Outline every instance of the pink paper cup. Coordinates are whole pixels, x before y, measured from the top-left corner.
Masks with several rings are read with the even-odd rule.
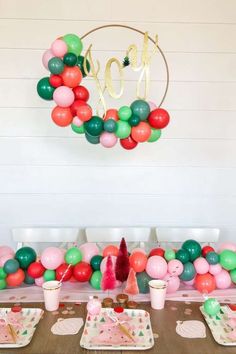
[[[154,309],[159,310],[164,308],[166,295],[167,286],[167,282],[163,280],[153,280],[149,281],[150,296],[151,302],[151,307]]]
[[[56,311],[59,307],[59,297],[61,288],[61,284],[59,281],[53,280],[54,281],[50,281],[43,283],[42,287],[43,287],[45,307],[47,311]]]

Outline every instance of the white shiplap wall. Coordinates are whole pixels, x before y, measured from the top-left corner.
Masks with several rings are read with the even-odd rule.
[[[196,226],[221,227],[223,238],[235,239],[236,223],[235,219],[236,211],[236,117],[236,0],[150,0],[144,1],[80,0],[0,0],[0,232],[0,243],[10,243],[10,227],[50,225],[65,226],[108,226],[112,225],[131,226],[137,225],[158,226]],[[86,143],[84,139],[71,132],[69,128],[62,129],[52,124],[50,118],[52,104],[41,100],[35,90],[37,80],[47,74],[41,64],[42,53],[55,38],[66,33],[82,34],[93,27],[107,23],[124,23],[159,35],[159,43],[166,55],[170,68],[171,82],[165,106],[171,113],[172,120],[158,143],[140,145],[138,149],[128,152],[119,147],[109,150]],[[93,42],[95,55],[103,64],[110,56],[117,56],[122,60],[127,45],[133,42],[140,43],[135,34],[113,29],[97,33],[85,41],[85,46]],[[164,85],[165,77],[160,57],[155,59],[150,98],[155,101],[161,96]],[[127,71],[127,89],[121,103],[130,103],[134,97],[135,76]],[[92,89],[92,81],[85,83]]]

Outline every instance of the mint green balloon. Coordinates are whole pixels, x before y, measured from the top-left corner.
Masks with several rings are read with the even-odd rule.
[[[7,283],[6,283],[5,279],[0,279],[0,290],[2,290],[6,288],[7,287]]]
[[[173,260],[171,259],[175,259],[175,251],[172,249],[167,249],[164,254],[164,258],[168,261]]]
[[[99,290],[101,289],[101,284],[102,274],[100,270],[96,270],[92,275],[90,279],[90,283],[91,285],[94,289]]]
[[[158,129],[151,128],[151,135],[149,139],[148,138],[148,142],[154,142],[158,140],[161,136],[161,131],[162,130]]]
[[[7,275],[8,274],[4,271],[3,267],[0,267],[0,279],[5,279]]]
[[[129,124],[125,121],[120,120],[118,121],[117,122],[117,128],[115,134],[118,138],[122,139],[126,138],[130,135],[131,131],[131,128]]]
[[[75,265],[80,262],[82,261],[82,254],[80,250],[76,247],[70,247],[72,248],[68,249],[65,255],[65,260],[67,264]]]
[[[236,269],[234,269],[230,271],[230,276],[233,283],[236,283]]]
[[[132,111],[130,107],[126,106],[123,106],[119,109],[118,114],[119,118],[124,121],[130,120],[128,119],[131,117],[132,113]]]
[[[72,123],[71,126],[72,130],[76,133],[78,134],[82,134],[86,132],[85,131],[84,125],[78,126],[76,126],[76,125]]]
[[[82,41],[81,40],[77,35],[73,34],[65,34],[67,35],[63,36],[63,39],[67,45],[68,51],[70,53],[72,53],[78,56],[79,56],[82,51],[83,47]]]
[[[220,254],[220,263],[223,268],[227,270],[232,270],[236,268],[236,252],[229,250],[223,250]]]
[[[203,308],[204,306],[204,311],[209,315],[213,316],[217,315],[220,311],[220,305],[218,301],[214,298],[211,298],[207,299],[204,303]]]
[[[44,277],[44,281],[51,281],[56,279],[56,275],[54,270],[47,270],[44,272],[43,279]]]

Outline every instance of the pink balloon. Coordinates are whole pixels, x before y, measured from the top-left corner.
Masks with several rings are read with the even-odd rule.
[[[121,287],[122,283],[121,281],[117,280],[116,279],[115,288],[117,288]]]
[[[15,258],[13,257],[15,256],[11,253],[7,253],[7,254],[1,256],[0,259],[0,267],[3,267],[7,260]]]
[[[231,283],[231,278],[229,273],[226,270],[222,269],[222,271],[213,277],[215,277],[216,285],[216,287],[219,289],[225,289],[229,288],[232,282]]]
[[[172,293],[176,292],[179,288],[180,284],[180,280],[178,276],[174,276],[168,273],[167,273],[165,277],[164,278],[165,281],[167,281],[167,293]]]
[[[141,253],[146,254],[145,250],[142,248],[136,248],[132,250],[131,253],[132,254],[136,252],[143,252]]]
[[[89,263],[90,263],[92,257],[99,254],[99,250],[96,244],[97,243],[86,243],[82,245],[79,248],[82,253],[83,258],[82,259],[84,262]]]
[[[220,264],[218,263],[219,264],[211,265],[209,267],[209,273],[213,275],[215,275],[219,274],[222,270],[222,268]]]
[[[54,270],[60,266],[64,261],[64,255],[62,251],[62,250],[56,247],[47,247],[43,252],[41,256],[41,262],[43,266],[47,269]]]
[[[0,246],[0,257],[6,254],[12,254],[13,258],[15,254],[15,253],[13,249],[11,247],[4,245],[2,246]]]
[[[195,269],[198,274],[206,274],[209,270],[209,264],[205,258],[201,257],[198,258],[193,262]]]
[[[73,119],[72,123],[78,127],[82,126],[84,122],[80,120],[76,115]]]
[[[51,52],[52,52],[54,56],[61,57],[63,57],[67,52],[67,45],[63,40],[59,39],[58,39],[54,41],[51,46]]]
[[[183,281],[184,284],[188,286],[193,286],[195,282],[195,276],[192,280],[188,281]]]
[[[173,259],[168,262],[168,272],[172,275],[178,276],[179,275],[183,272],[184,268],[182,263],[178,260],[177,259]]]
[[[152,111],[157,108],[157,106],[154,102],[150,101],[148,103],[151,111]]]
[[[226,243],[221,244],[219,248],[218,252],[220,252],[226,249],[227,250],[231,250],[235,252],[236,250],[236,244],[228,242],[224,242]]]
[[[155,279],[160,279],[164,278],[167,272],[167,264],[166,260],[162,257],[158,256],[151,256],[148,260],[146,266],[146,271],[149,276]]]
[[[40,287],[42,287],[43,283],[44,283],[44,279],[42,275],[41,277],[35,279],[35,284]]]
[[[118,139],[117,138],[115,134],[106,132],[103,132],[100,137],[100,142],[103,147],[110,148],[114,146],[115,146],[115,143],[116,145]]]
[[[69,107],[74,101],[74,99],[75,97],[73,92],[69,87],[65,86],[59,86],[61,87],[56,88],[53,94],[53,98],[56,104],[61,107]]]
[[[106,264],[108,257],[107,255],[102,261],[100,265],[100,269],[101,273],[105,273],[104,272],[106,268]],[[115,266],[117,258],[116,256],[111,256],[112,262],[112,268],[115,272]]]
[[[42,58],[42,62],[44,66],[47,70],[49,70],[48,68],[48,64],[49,60],[53,58],[54,56],[51,51],[50,49],[49,49],[45,51]]]

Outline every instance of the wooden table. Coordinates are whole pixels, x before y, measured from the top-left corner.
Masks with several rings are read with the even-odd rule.
[[[151,309],[149,303],[141,303],[139,307],[150,312],[153,333],[159,334],[159,338],[155,339],[155,346],[151,349],[145,352],[152,354],[156,353],[161,354],[236,354],[236,347],[225,347],[217,344],[214,340],[207,326],[207,337],[203,339],[185,339],[176,334],[176,320],[200,320],[205,322],[199,310],[200,303],[186,304],[182,302],[167,301],[164,310],[155,311]],[[57,336],[52,334],[50,329],[58,317],[68,318],[69,317],[86,317],[86,304],[77,305],[69,303],[65,303],[65,307],[59,309],[59,316],[45,311],[43,318],[38,325],[35,333],[30,344],[24,348],[16,349],[0,349],[0,354],[6,354],[10,353],[19,354],[67,354],[94,353],[98,354],[103,353],[134,353],[134,351],[89,351],[81,348],[79,343],[82,332],[82,328],[78,335],[64,336]],[[25,307],[37,307],[44,308],[43,303],[28,303],[22,305]],[[63,315],[62,311],[66,310],[66,307],[73,307],[75,315]],[[186,308],[192,309],[192,314],[188,315],[184,314]],[[1,307],[11,307],[13,304],[1,304]]]

